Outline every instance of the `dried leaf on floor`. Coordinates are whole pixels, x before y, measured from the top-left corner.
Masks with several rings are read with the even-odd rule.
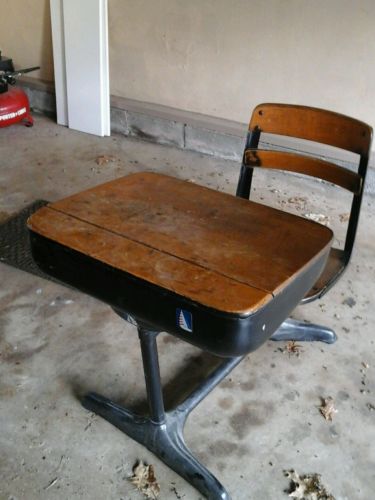
[[[101,166],[110,162],[112,162],[116,161],[117,158],[111,155],[101,155],[103,156],[98,156],[95,161],[96,161],[97,164]]]
[[[322,484],[320,478],[322,477],[316,473],[303,475],[301,476],[293,470],[287,470],[283,472],[290,480],[290,488],[285,492],[289,494],[289,497],[304,500],[335,500],[334,496],[328,493],[326,489]]]
[[[334,414],[338,412],[338,411],[334,406],[334,402],[333,398],[329,397],[328,398],[322,399],[322,404],[319,408],[320,411],[324,418],[329,421],[332,421],[333,417]]]
[[[305,217],[309,219],[324,225],[328,225],[329,223],[329,218],[327,215],[314,213],[305,213],[304,216]]]
[[[133,467],[133,476],[129,478],[130,482],[149,499],[157,499],[159,495],[160,491],[160,487],[156,479],[153,465],[147,465],[140,461]]]
[[[302,348],[303,347],[295,342],[297,341],[291,340],[293,341],[288,341],[286,345],[282,348],[280,348],[280,351],[284,353],[288,353],[289,357],[290,356],[294,355],[298,357],[303,351]]]

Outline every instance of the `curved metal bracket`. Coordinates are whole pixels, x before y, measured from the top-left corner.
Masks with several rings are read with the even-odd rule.
[[[337,336],[332,329],[319,325],[310,323],[306,323],[289,318],[285,321],[282,324],[279,328],[270,338],[270,340],[279,341],[319,341],[331,344],[337,340]]]

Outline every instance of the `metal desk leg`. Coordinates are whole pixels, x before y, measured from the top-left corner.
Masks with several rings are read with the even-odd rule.
[[[306,323],[289,318],[285,321],[283,323],[279,328],[270,338],[271,340],[278,341],[321,341],[327,343],[334,343],[337,339],[335,332],[331,329],[323,326],[309,323]]]
[[[135,440],[145,446],[176,472],[184,478],[209,500],[230,500],[230,495],[210,471],[197,460],[186,446],[183,436],[183,429],[188,415],[227,374],[244,358],[242,357],[227,359],[217,368],[178,406],[170,412],[165,412],[164,408],[156,342],[157,332],[138,327],[141,346],[150,416],[144,417],[135,414],[104,397],[91,392],[83,398],[82,404],[85,408],[100,415]]]

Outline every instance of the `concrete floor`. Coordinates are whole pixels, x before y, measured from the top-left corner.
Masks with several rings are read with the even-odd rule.
[[[280,351],[285,344],[267,343],[246,358],[192,414],[187,424],[185,436],[190,447],[230,491],[234,499],[283,499],[288,482],[282,471],[294,467],[300,474],[316,472],[322,474],[322,481],[336,499],[373,499],[375,489],[375,411],[370,410],[375,403],[375,341],[374,200],[367,197],[364,202],[356,249],[351,266],[337,286],[319,302],[298,308],[294,316],[334,327],[339,337],[335,345],[305,344],[299,358]],[[0,292],[0,498],[36,500],[51,499],[143,499],[127,480],[136,461],[140,459],[153,464],[161,487],[161,499],[199,499],[199,494],[146,450],[100,418],[82,408],[76,395],[90,388],[121,403],[137,405],[145,398],[136,330],[113,313],[109,307],[85,295],[10,267],[0,263],[2,286]],[[38,198],[53,200],[113,178],[138,171],[154,170],[234,193],[239,165],[235,163],[117,136],[101,139],[57,126],[49,119],[37,116],[33,130],[17,126],[0,130],[0,212],[3,219]],[[342,236],[345,224],[339,216],[346,213],[348,198],[320,183],[302,181],[303,195],[300,180],[275,174],[265,177],[259,173],[254,197],[300,213],[328,213],[330,226]],[[161,334],[159,341],[161,366],[167,401],[174,400],[212,366],[213,358],[167,334]],[[325,421],[319,411],[321,397],[333,397],[338,411],[332,422]],[[112,155],[115,160],[99,167],[95,161],[100,155]]]

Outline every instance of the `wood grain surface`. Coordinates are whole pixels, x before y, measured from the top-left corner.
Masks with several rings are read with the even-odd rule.
[[[368,155],[372,137],[372,128],[365,123],[350,117],[337,113],[316,108],[285,104],[265,103],[257,106],[254,110],[249,125],[249,129],[257,128],[264,132],[277,134],[299,138],[330,145],[359,154]]]
[[[160,174],[140,173],[117,179],[51,204],[35,213],[28,221],[31,230],[66,246],[161,287],[208,306],[227,312],[244,313],[254,312],[278,293],[303,269],[329,248],[333,236],[331,230],[314,222],[265,206]]]
[[[330,162],[316,158],[283,151],[264,150],[256,149],[249,149],[245,151],[245,164],[251,167],[257,167],[277,169],[299,173],[315,177],[330,182],[350,191],[354,194],[359,194],[362,183],[362,177],[357,173]]]

